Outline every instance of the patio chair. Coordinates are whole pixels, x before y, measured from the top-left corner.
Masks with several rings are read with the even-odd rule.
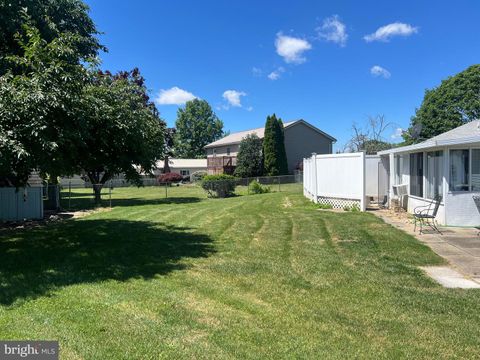
[[[443,235],[439,229],[435,218],[437,214],[442,200],[442,196],[438,195],[427,205],[414,208],[414,232],[416,231],[417,223],[419,223],[420,227],[420,235],[423,231],[423,228],[425,225],[429,227],[440,234]]]
[[[473,198],[473,200],[476,206],[478,211],[480,212],[480,196],[478,195],[474,195]],[[480,230],[477,234],[477,236],[480,236]],[[476,228],[479,229],[480,229],[480,225],[479,227]]]

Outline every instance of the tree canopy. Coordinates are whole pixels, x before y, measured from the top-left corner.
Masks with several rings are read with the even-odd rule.
[[[79,130],[82,137],[79,143],[79,149],[75,163],[79,170],[85,172],[91,182],[99,188],[114,176],[122,173],[129,182],[140,184],[140,175],[138,169],[145,173],[151,173],[156,164],[157,160],[163,157],[165,124],[159,117],[156,109],[147,96],[143,78],[137,68],[129,72],[124,71],[114,75],[109,72],[100,71],[93,73],[90,82],[84,89],[78,109],[83,125]]]
[[[263,168],[262,143],[261,139],[257,135],[253,134],[249,134],[244,138],[242,140],[239,147],[239,151],[237,155],[237,165],[235,171],[235,176],[244,178],[245,177],[250,177],[261,176],[263,173]]]
[[[274,113],[272,116],[267,116],[264,134],[263,147],[264,170],[266,175],[271,176],[283,175],[288,173],[288,169],[284,141],[283,124],[281,119],[278,119]]]
[[[176,122],[175,151],[176,156],[182,158],[202,158],[206,157],[204,148],[206,145],[221,138],[223,134],[223,123],[216,115],[206,100],[195,99],[187,102],[184,108],[178,109]]]
[[[404,139],[407,144],[419,142],[423,141],[471,121],[480,118],[480,65],[473,65],[456,75],[443,80],[439,86],[430,90],[426,90],[422,104],[416,111],[415,116],[412,117],[410,127],[404,134]]]
[[[24,36],[26,31],[25,25],[37,29],[39,37],[46,42],[50,43],[61,35],[64,36],[74,36],[70,46],[71,52],[80,59],[85,60],[96,56],[99,50],[105,49],[99,42],[97,37],[99,33],[94,23],[88,14],[88,6],[80,0],[17,0],[13,1],[3,0],[0,3],[0,76],[8,70],[14,70],[5,58],[11,55],[24,56],[26,49],[20,45],[17,40],[18,36]]]
[[[24,35],[17,40],[24,51],[24,55],[11,55],[4,59],[16,72],[8,71],[0,77],[0,176],[2,184],[12,186],[23,186],[34,169],[57,174],[69,173],[76,152],[75,145],[79,135],[78,130],[81,120],[75,113],[76,102],[81,95],[83,84],[87,76],[86,70],[80,63],[73,45],[78,40],[75,34],[60,34],[50,42],[42,39],[38,29],[25,25]]]
[[[98,70],[92,58],[101,47],[95,37],[97,32],[84,4],[76,0],[21,0],[16,2],[0,1],[0,19],[7,30],[0,35],[0,48],[2,52],[0,62],[0,148],[0,186],[25,186],[32,171],[38,170],[56,180],[57,176],[86,172],[95,188],[98,200],[102,184],[121,172],[132,182],[140,184],[140,175],[137,170],[148,173],[163,155],[165,123],[160,119],[156,107],[149,99],[143,78],[137,69],[128,72],[124,71],[114,75]],[[27,7],[19,9],[19,4]]]

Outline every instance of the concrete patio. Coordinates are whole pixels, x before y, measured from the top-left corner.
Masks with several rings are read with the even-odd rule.
[[[474,282],[480,286],[480,239],[477,229],[471,228],[439,227],[443,234],[439,234],[429,229],[425,230],[421,235],[418,231],[414,233],[414,226],[412,217],[405,212],[395,212],[391,210],[374,210],[371,212],[386,222],[416,237],[418,240],[427,245],[436,253],[446,259],[454,270],[464,275],[465,278]]]

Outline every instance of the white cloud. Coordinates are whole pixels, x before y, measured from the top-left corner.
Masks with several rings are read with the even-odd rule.
[[[161,89],[158,95],[155,100],[157,104],[162,105],[180,105],[184,104],[188,101],[192,100],[197,97],[191,93],[175,86],[169,89]]]
[[[396,128],[394,132],[391,136],[392,139],[399,139],[401,138],[404,131],[404,129],[400,128]]]
[[[258,77],[262,76],[263,72],[260,68],[254,67],[252,69],[252,74],[257,77]]]
[[[327,41],[333,42],[343,47],[345,46],[348,38],[348,35],[346,31],[346,24],[342,23],[338,15],[334,15],[325,19],[324,20],[322,26],[316,29],[318,33],[319,37],[324,39]]]
[[[378,77],[382,77],[386,79],[387,79],[391,77],[391,73],[386,69],[378,65],[374,65],[370,70],[370,72],[373,76]]]
[[[300,64],[306,61],[306,59],[303,55],[304,52],[310,50],[312,47],[310,43],[306,40],[299,38],[283,35],[280,31],[276,36],[275,45],[277,54],[284,58],[284,62],[289,63]]]
[[[223,93],[223,97],[231,106],[236,107],[241,107],[241,98],[242,96],[246,96],[246,93],[242,91],[231,90],[227,90]]]
[[[364,40],[368,42],[377,41],[381,41],[388,42],[391,37],[396,36],[402,36],[406,37],[418,32],[418,28],[404,23],[396,22],[381,27],[377,29],[374,33],[364,36]]]
[[[269,74],[267,75],[268,79],[273,80],[278,80],[281,76],[282,73],[286,71],[285,70],[283,67],[278,67],[277,69],[273,71]]]
[[[253,111],[253,107],[251,106],[247,107],[246,110],[250,112]]]

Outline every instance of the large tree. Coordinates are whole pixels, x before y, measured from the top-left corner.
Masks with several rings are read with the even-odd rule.
[[[95,57],[100,49],[105,49],[100,44],[97,37],[98,32],[94,23],[88,14],[88,6],[80,0],[0,0],[0,76],[7,71],[18,70],[12,67],[6,57],[10,55],[24,56],[26,49],[19,44],[17,38],[25,33],[25,24],[37,29],[40,38],[48,43],[63,35],[75,35],[75,39],[70,43],[70,49],[75,56],[84,60]]]
[[[89,63],[102,47],[96,37],[98,33],[93,22],[88,15],[88,8],[83,2],[76,0],[19,0],[15,1],[0,1],[0,186],[24,186],[30,173],[35,169],[50,173],[55,180],[55,175],[70,172],[75,154],[74,144],[78,138],[79,118],[74,114],[75,108],[74,104],[80,96],[86,75],[85,64]]]
[[[263,143],[263,148],[264,168],[266,175],[271,176],[284,175],[288,173],[288,169],[287,165],[285,147],[284,143],[283,124],[281,126],[281,119],[278,119],[274,113],[272,116],[267,116],[265,127]]]
[[[473,65],[456,75],[443,80],[439,86],[430,90],[426,90],[424,98],[422,103],[411,120],[411,126],[404,134],[405,143],[409,144],[423,141],[471,121],[480,118],[480,65]]]
[[[244,138],[242,140],[239,147],[239,151],[237,155],[237,165],[235,171],[235,176],[243,178],[248,177],[252,177],[261,176],[263,172],[262,143],[261,139],[257,135],[253,134],[249,134]]]
[[[78,41],[78,36],[71,34],[60,34],[50,42],[43,39],[38,29],[25,24],[23,33],[17,40],[24,51],[24,55],[11,55],[5,58],[6,64],[16,72],[8,71],[0,77],[0,181],[3,185],[20,187],[26,184],[29,175],[34,169],[57,175],[71,172],[76,150],[75,146],[79,135],[78,129],[81,125],[81,120],[75,113],[75,104],[81,94],[87,72],[80,62],[73,45]]]
[[[176,128],[176,138],[175,153],[177,157],[184,158],[201,158],[205,157],[205,152],[204,147],[208,144],[221,138],[223,134],[223,123],[216,115],[206,100],[195,99],[187,102],[184,108],[180,108],[177,113]]]
[[[79,106],[79,111],[83,124],[76,162],[77,167],[87,175],[94,188],[96,202],[100,201],[101,190],[104,184],[118,174],[124,174],[128,181],[140,185],[140,172],[151,173],[155,166],[157,161],[163,157],[165,124],[159,117],[158,112],[148,97],[143,78],[137,68],[129,72],[123,72],[113,75],[109,72],[99,71],[93,74],[90,82],[84,89]]]

